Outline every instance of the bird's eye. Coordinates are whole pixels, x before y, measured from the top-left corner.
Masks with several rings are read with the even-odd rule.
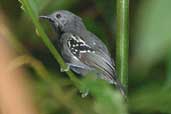
[[[61,18],[61,15],[60,14],[56,14],[56,18],[59,18],[57,19]]]

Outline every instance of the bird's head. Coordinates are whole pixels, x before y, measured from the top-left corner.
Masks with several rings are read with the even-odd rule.
[[[50,21],[53,26],[54,26],[56,30],[63,32],[69,31],[71,29],[85,29],[84,25],[81,18],[74,14],[68,11],[64,10],[61,10],[57,11],[49,15],[44,16],[40,16],[40,18],[46,19]]]

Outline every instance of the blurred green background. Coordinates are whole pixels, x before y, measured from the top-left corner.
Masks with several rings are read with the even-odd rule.
[[[1,15],[5,16],[6,25],[12,35],[8,39],[18,56],[26,55],[30,55],[25,58],[30,58],[28,63],[32,65],[26,67],[26,71],[29,75],[31,77],[30,82],[33,89],[33,97],[38,106],[38,108],[42,114],[54,114],[58,113],[63,114],[79,114],[83,113],[88,114],[124,114],[128,113],[133,114],[171,114],[171,39],[171,6],[170,8],[171,0],[130,0],[129,49],[129,72],[128,76],[129,80],[128,91],[128,102],[124,103],[120,95],[112,88],[111,88],[106,84],[100,82],[93,84],[85,81],[90,87],[94,93],[86,98],[82,99],[79,94],[78,90],[74,87],[72,83],[65,73],[60,73],[60,68],[58,64],[40,39],[38,34],[29,16],[20,8],[21,4],[16,0],[0,0],[0,7]],[[39,11],[39,15],[44,15],[49,14],[57,10],[62,9],[68,10],[82,17],[87,28],[98,36],[108,47],[114,59],[115,59],[115,37],[117,27],[116,24],[116,0],[85,0],[87,1],[79,0],[27,0],[30,1],[34,1],[33,9]],[[46,32],[53,43],[55,44],[54,31],[52,31],[51,26],[46,22],[41,22]],[[41,76],[42,74],[48,77],[48,81],[42,80]],[[50,73],[47,76],[46,72]]]

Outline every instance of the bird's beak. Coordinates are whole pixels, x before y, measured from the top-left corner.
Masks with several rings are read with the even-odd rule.
[[[52,17],[48,16],[39,16],[39,18],[44,19],[50,20],[49,21],[54,23],[54,19]]]
[[[45,19],[49,21],[50,23],[51,21],[51,23],[55,28],[57,31],[59,29],[59,25],[58,21],[54,18],[52,17],[54,16],[49,15],[47,16],[39,16],[40,19]]]

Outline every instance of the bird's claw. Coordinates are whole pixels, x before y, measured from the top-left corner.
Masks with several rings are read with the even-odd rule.
[[[89,93],[90,92],[86,89],[85,91],[81,91],[80,89],[81,97],[83,98],[87,97]]]
[[[60,68],[60,71],[63,72],[68,72],[70,69],[70,65],[67,65],[67,68],[62,69],[64,68]]]

